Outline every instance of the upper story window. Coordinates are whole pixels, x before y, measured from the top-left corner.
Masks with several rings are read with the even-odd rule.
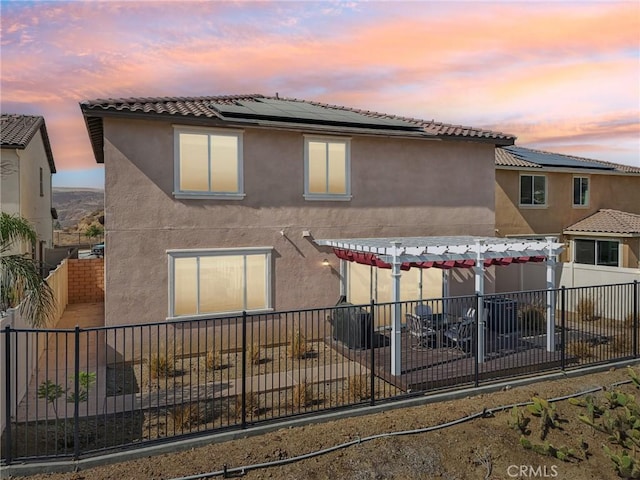
[[[347,200],[351,199],[350,180],[350,140],[343,138],[313,137],[305,137],[304,159],[305,163],[305,184],[304,197],[308,200]]]
[[[576,239],[574,242],[574,259],[575,263],[610,266],[619,266],[619,241],[584,239]]]
[[[546,190],[546,177],[542,175],[520,175],[520,206],[545,206],[547,193]]]
[[[243,185],[243,156],[242,131],[182,127],[175,129],[175,177],[174,196],[178,198],[205,198],[238,199],[244,198]]]
[[[42,198],[44,195],[44,186],[43,169],[41,166],[39,169],[39,193]]]
[[[196,250],[169,250],[169,314],[170,318],[228,314],[232,314],[244,311],[263,311],[271,309],[271,247],[253,248]]]
[[[573,206],[588,206],[589,202],[589,177],[573,177]]]

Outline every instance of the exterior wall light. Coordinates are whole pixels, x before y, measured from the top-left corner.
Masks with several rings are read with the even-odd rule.
[[[322,265],[326,267],[330,266],[330,264],[329,260],[325,258],[322,262]]]

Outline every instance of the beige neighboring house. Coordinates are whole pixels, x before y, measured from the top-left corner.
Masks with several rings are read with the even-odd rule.
[[[602,209],[612,209],[640,215],[640,168],[631,166],[513,146],[496,148],[496,235],[504,237],[529,236],[555,236],[563,240],[565,229]],[[565,253],[564,260],[568,258]]]
[[[45,248],[53,248],[53,222],[58,216],[52,205],[52,176],[56,171],[55,164],[44,119],[42,116],[3,114],[1,115],[0,134],[1,145],[0,154],[0,211],[20,215],[31,223],[37,234],[37,245],[23,245],[18,249],[25,253],[31,252],[36,260],[45,261]]]
[[[579,264],[640,269],[640,215],[632,213],[608,209],[603,209],[566,228],[563,232],[569,243],[569,261]]]
[[[371,267],[357,264],[342,267],[329,248],[317,246],[313,239],[447,235],[492,236],[495,228],[494,161],[496,145],[512,145],[515,137],[506,134],[299,100],[258,95],[185,98],[137,98],[82,101],[81,106],[97,163],[105,164],[105,214],[108,219],[105,235],[105,312],[107,325],[216,316],[333,305],[342,293],[340,280],[346,276],[350,299],[391,299],[391,279],[388,269],[371,283]],[[430,269],[426,290],[439,297],[442,287],[442,271]],[[402,280],[414,274],[413,285],[403,290],[403,297],[415,299],[419,280],[413,268]]]

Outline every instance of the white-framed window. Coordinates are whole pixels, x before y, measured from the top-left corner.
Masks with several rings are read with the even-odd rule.
[[[520,200],[519,202],[521,206],[546,206],[547,191],[546,176],[540,175],[520,174]]]
[[[238,130],[185,127],[175,126],[174,131],[174,154],[175,158],[174,173],[174,197],[181,198],[244,199],[243,172],[243,132]]]
[[[589,177],[584,177],[574,176],[573,179],[573,206],[588,206],[589,202]]]
[[[308,200],[351,200],[350,175],[350,139],[338,137],[327,137],[305,136],[304,155],[305,176],[304,183],[304,197]]]
[[[620,242],[616,240],[580,239],[574,239],[574,263],[595,265],[612,266],[618,267],[620,264]]]
[[[173,318],[222,315],[238,313],[244,311],[268,311],[272,309],[271,292],[271,265],[272,247],[252,248],[191,250],[168,250],[169,288],[169,317]]]

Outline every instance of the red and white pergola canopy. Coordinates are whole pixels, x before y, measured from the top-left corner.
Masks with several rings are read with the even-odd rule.
[[[395,258],[403,270],[414,268],[472,268],[481,259],[484,267],[495,265],[507,265],[515,263],[540,262],[560,254],[565,246],[550,236],[546,240],[526,239],[517,239],[489,237],[453,236],[433,237],[368,238],[346,239],[328,239],[314,240],[318,245],[331,247],[338,258],[362,264],[375,266],[379,268],[391,268]]]

